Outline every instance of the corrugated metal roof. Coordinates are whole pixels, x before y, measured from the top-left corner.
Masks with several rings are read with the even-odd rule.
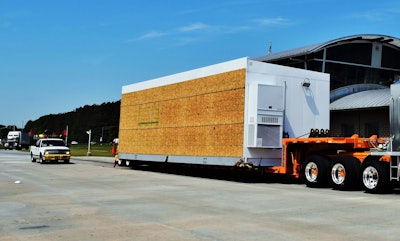
[[[333,90],[330,93],[330,103],[332,103],[334,101],[350,94],[357,93],[363,91],[371,90],[384,89],[389,87],[377,84],[361,83],[363,84],[356,84],[344,86]]]
[[[390,98],[390,88],[370,90],[372,88],[359,85],[364,89],[361,90],[359,86],[352,86],[352,90],[347,86],[335,92],[331,92],[331,98],[330,110],[342,110],[357,109],[389,106]],[[397,48],[400,48],[400,39],[391,36],[376,34],[359,34],[335,39],[321,43],[315,44],[293,49],[270,54],[255,58],[252,59],[265,62],[271,62],[285,59],[289,59],[307,55],[318,51],[325,48],[339,44],[342,44],[354,42],[374,42],[391,45]]]
[[[385,35],[373,34],[361,34],[355,35],[335,39],[321,43],[306,46],[294,49],[270,54],[255,58],[251,58],[254,60],[268,62],[286,58],[300,56],[312,53],[329,46],[335,44],[356,41],[369,41],[374,42],[387,43],[396,47],[400,48],[400,39],[393,37]]]
[[[322,44],[312,44],[314,45],[310,45],[293,49],[289,50],[282,51],[274,53],[268,55],[255,58],[252,58],[257,61],[261,61],[266,62],[275,60],[284,59],[290,57],[292,57],[301,56],[309,53],[311,49],[313,49],[321,45]]]
[[[390,96],[390,88],[386,88],[384,89],[370,90],[358,92],[356,93],[350,94],[334,101],[330,105],[330,110],[343,110],[358,109],[367,108],[382,107],[389,106],[391,94]]]

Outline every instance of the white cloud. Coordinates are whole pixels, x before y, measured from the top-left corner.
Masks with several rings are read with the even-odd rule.
[[[209,29],[210,27],[211,26],[201,23],[195,23],[193,24],[179,28],[179,31],[182,32],[190,32],[200,30]]]
[[[244,31],[250,31],[258,28],[257,26],[268,26],[285,25],[290,24],[289,20],[282,18],[261,18],[252,20],[253,23],[257,23],[256,27],[254,24],[244,25],[211,25],[200,22],[190,24],[173,29],[165,31],[151,31],[140,36],[136,38],[126,41],[128,43],[145,40],[158,38],[163,37],[167,35],[174,38],[179,40],[175,43],[179,45],[184,45],[204,40],[215,35],[232,34]]]
[[[167,35],[178,36],[178,38],[180,34],[188,34],[197,31],[205,30],[209,30],[213,28],[212,27],[208,25],[201,23],[196,23],[178,28],[174,30],[166,31],[151,31],[140,36],[136,38],[125,41],[128,43],[145,40],[159,38]],[[184,45],[191,42],[197,41],[197,38],[189,37],[182,37],[181,39],[180,37],[179,45]]]
[[[282,18],[279,17],[275,18],[264,18],[256,19],[253,21],[259,24],[264,26],[268,26],[283,25],[291,23],[289,21],[289,20]]]
[[[151,31],[138,37],[134,39],[127,40],[128,44],[129,42],[133,42],[143,40],[158,38],[164,36],[168,34],[166,32],[152,31]]]

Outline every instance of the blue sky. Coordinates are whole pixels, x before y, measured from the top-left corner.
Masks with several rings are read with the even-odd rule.
[[[277,52],[355,34],[383,34],[399,38],[400,1],[396,0],[377,1],[367,0],[331,0],[226,0],[179,1],[71,0],[66,1],[40,0],[33,1],[19,0],[0,0],[0,81],[1,99],[0,124],[23,126],[28,120],[35,120],[44,115],[68,112],[83,106],[120,100],[122,86],[243,57],[257,57],[267,54],[269,42],[272,41],[272,51]]]

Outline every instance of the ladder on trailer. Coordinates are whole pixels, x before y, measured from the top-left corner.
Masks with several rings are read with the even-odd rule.
[[[398,155],[394,156],[391,156],[390,161],[390,180],[394,180],[399,181],[399,172],[400,156],[396,156]]]

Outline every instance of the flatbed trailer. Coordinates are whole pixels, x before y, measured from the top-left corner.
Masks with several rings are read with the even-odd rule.
[[[287,175],[303,178],[308,187],[331,185],[336,189],[345,190],[359,187],[363,182],[366,192],[380,192],[388,187],[384,174],[390,161],[388,155],[371,155],[371,150],[382,150],[381,146],[387,145],[387,140],[373,136],[361,139],[357,134],[350,137],[329,137],[329,74],[264,63],[245,58],[235,60],[121,87],[122,88],[121,109],[118,152],[119,164],[130,166],[153,163],[169,163],[194,165],[207,167],[244,168],[263,173],[271,173]],[[365,171],[371,170],[371,166],[378,166],[380,177]]]
[[[370,153],[370,149],[374,147],[380,140],[375,136],[368,138],[361,138],[356,134],[350,137],[322,137],[300,138],[283,138],[283,152],[282,159],[284,162],[282,166],[267,168],[267,172],[283,174],[290,174],[296,177],[300,177],[302,173],[302,166],[306,166],[307,164],[305,160],[312,156],[320,156],[331,160],[340,157],[352,157],[362,162]]]
[[[272,173],[289,174],[299,178],[303,177],[306,184],[310,187],[320,187],[329,185],[336,189],[343,190],[347,190],[359,188],[362,180],[363,164],[365,162],[371,161],[371,150],[376,149],[386,143],[387,139],[383,138],[379,138],[375,135],[368,138],[361,138],[356,134],[350,137],[322,137],[300,138],[283,138],[283,160],[286,162],[281,166],[267,168],[267,172]],[[381,157],[378,161],[388,162],[387,157]],[[368,189],[369,192],[375,192]]]

